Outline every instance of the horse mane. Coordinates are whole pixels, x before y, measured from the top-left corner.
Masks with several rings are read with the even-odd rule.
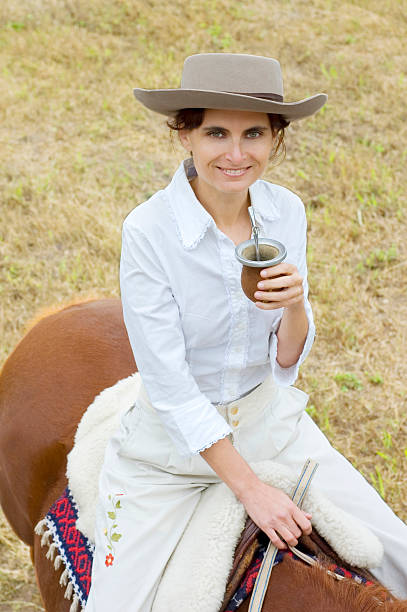
[[[329,593],[329,609],[343,609],[351,610],[355,612],[406,612],[407,608],[407,601],[396,600],[389,590],[383,586],[378,584],[367,585],[358,583],[352,579],[337,580],[332,576],[323,568],[315,566],[308,569],[307,576],[307,581],[311,588],[323,598]]]

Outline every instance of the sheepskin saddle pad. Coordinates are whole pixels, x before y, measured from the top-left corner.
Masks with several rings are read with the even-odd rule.
[[[210,486],[204,491],[193,515],[177,547],[167,565],[152,608],[153,612],[186,610],[195,611],[196,602],[200,602],[200,609],[216,612],[221,605],[236,546],[244,526],[247,515],[243,506],[224,483],[217,483]],[[101,392],[87,409],[78,426],[72,451],[68,454],[67,475],[70,489],[78,507],[77,527],[90,541],[94,541],[95,512],[98,492],[98,481],[107,442],[119,426],[121,414],[130,408],[141,384],[140,375],[136,373]],[[383,554],[383,548],[377,537],[359,521],[335,505],[311,484],[303,506],[304,511],[312,513],[312,522],[318,532],[345,562],[360,568],[373,568],[380,565]],[[297,475],[286,466],[270,461],[262,461],[250,465],[261,480],[290,494],[297,481]]]

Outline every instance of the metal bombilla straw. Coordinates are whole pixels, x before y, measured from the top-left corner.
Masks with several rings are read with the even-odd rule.
[[[260,262],[260,257],[258,239],[259,228],[258,227],[256,221],[254,210],[252,206],[249,206],[248,209],[250,219],[252,227],[254,241],[255,243],[256,260]]]

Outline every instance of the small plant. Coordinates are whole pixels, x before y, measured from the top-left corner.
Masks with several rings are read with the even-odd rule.
[[[369,382],[374,383],[372,384],[378,385],[383,384],[384,380],[382,376],[380,374],[376,373],[374,374],[367,375],[368,377]]]
[[[398,464],[397,457],[391,457],[390,455],[380,451],[376,451],[376,455],[380,457],[384,460],[387,467],[395,474],[398,472]]]
[[[309,404],[311,405],[307,406],[306,411],[309,415],[311,418],[315,418],[317,414],[317,412],[316,408],[314,404]]]
[[[25,23],[21,22],[11,22],[7,24],[6,23],[6,28],[12,29],[16,31],[20,31],[26,28],[26,27]]]
[[[335,66],[330,66],[328,69],[323,62],[320,66],[322,72],[325,77],[329,80],[336,80],[338,77],[338,72]]]
[[[389,263],[393,261],[397,258],[397,248],[393,245],[386,250],[382,249],[376,249],[369,254],[364,261],[364,266],[370,269],[374,269],[384,267]]]
[[[232,36],[228,33],[223,33],[221,25],[215,23],[215,24],[208,26],[207,30],[211,37],[213,43],[222,49],[227,49],[231,46],[232,42]]]
[[[306,172],[305,173],[302,169],[298,169],[297,172],[298,176],[304,180],[310,180],[309,177]]]
[[[354,390],[358,390],[363,388],[362,384],[355,374],[351,373],[339,373],[335,375],[334,379],[340,386],[342,391]]]
[[[385,492],[383,480],[380,470],[378,466],[375,466],[375,470],[376,474],[372,473],[370,475],[373,484],[375,488],[383,499],[385,496]]]
[[[383,442],[383,446],[386,448],[391,448],[392,446],[392,436],[390,432],[386,431],[384,431],[382,437]]]
[[[329,410],[328,406],[319,407],[318,409],[314,404],[310,404],[310,405],[306,407],[306,411],[311,418],[316,422],[323,432],[329,434],[331,431],[331,425],[329,419]]]

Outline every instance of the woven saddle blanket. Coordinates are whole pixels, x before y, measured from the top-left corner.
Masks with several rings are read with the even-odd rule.
[[[63,565],[63,571],[60,577],[61,586],[66,586],[65,597],[72,600],[69,612],[78,612],[79,608],[85,608],[90,589],[94,548],[90,541],[76,527],[78,516],[77,506],[68,486],[59,499],[52,505],[45,518],[37,526],[37,534],[41,536],[41,545],[48,544],[47,558],[53,561],[56,571]],[[251,562],[241,579],[240,583],[224,608],[224,612],[236,612],[244,601],[251,595],[262,562],[266,551],[266,543],[259,543]],[[335,564],[331,564],[327,569],[346,578],[352,579],[359,583],[372,584],[368,579],[355,573],[349,571]],[[293,557],[291,551],[279,551],[273,565],[276,565],[282,561],[285,555]],[[108,554],[105,563],[108,568],[114,561],[113,555]]]
[[[232,566],[234,551],[245,523],[246,515],[244,508],[224,483],[210,485],[203,494],[181,540],[166,567],[152,608],[153,612],[172,612],[202,610],[217,612],[222,602],[229,573]],[[67,475],[70,489],[77,505],[76,527],[87,540],[86,546],[91,548],[93,542],[98,480],[107,441],[119,426],[121,414],[133,405],[140,385],[140,377],[137,373],[120,381],[97,396],[84,415],[77,429],[74,446],[68,457]],[[303,509],[313,514],[313,523],[321,536],[327,541],[343,560],[352,565],[363,568],[376,567],[380,564],[383,554],[383,547],[377,538],[360,522],[336,506],[311,484]],[[264,482],[280,488],[289,495],[296,482],[298,476],[287,467],[271,461],[264,461],[252,464],[252,468]],[[213,558],[217,559],[216,568],[213,563]]]

